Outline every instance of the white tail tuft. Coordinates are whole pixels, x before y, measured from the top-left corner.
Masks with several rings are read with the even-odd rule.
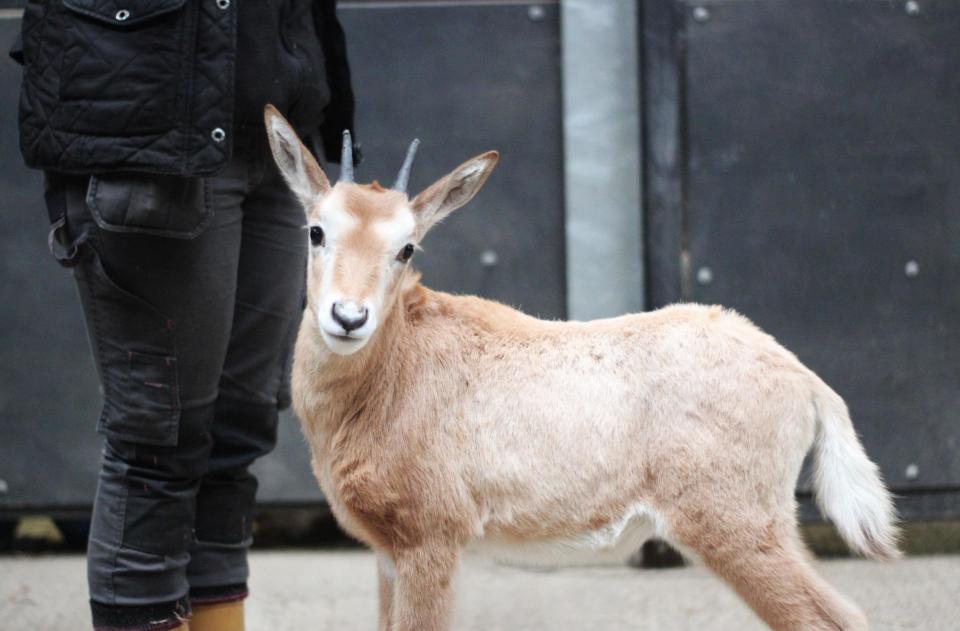
[[[815,460],[813,479],[817,500],[822,512],[834,522],[841,536],[855,551],[872,558],[891,560],[901,556],[897,543],[899,532],[895,525],[896,515],[891,496],[883,484],[877,467],[867,456],[855,432],[846,406],[841,397],[821,381],[817,385],[815,397],[818,419],[818,430],[814,448]]]

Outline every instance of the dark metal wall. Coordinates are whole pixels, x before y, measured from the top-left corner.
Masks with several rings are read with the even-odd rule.
[[[441,5],[342,2],[341,18],[348,36],[358,107],[357,132],[367,158],[357,172],[358,179],[392,181],[410,138],[419,136],[422,142],[410,189],[423,188],[468,158],[488,149],[501,150],[501,164],[476,199],[434,230],[417,260],[428,284],[441,289],[486,295],[550,318],[564,317],[565,310],[558,5],[549,3],[532,13],[522,4]],[[72,278],[46,254],[46,224],[40,177],[21,166],[15,131],[19,68],[3,56],[0,69],[0,331],[0,510],[88,508],[94,493],[100,439],[94,432],[99,396]],[[279,449],[258,463],[263,501],[291,503],[320,499],[295,418],[284,416]],[[18,19],[0,19],[0,49],[10,45],[20,24]]]
[[[744,313],[774,335],[845,397],[869,453],[880,465],[908,517],[960,514],[960,143],[960,5],[946,1],[918,3],[818,0],[790,2],[729,0],[700,3],[650,2],[646,14],[647,59],[648,201],[650,305],[657,306],[680,299],[723,304]]]

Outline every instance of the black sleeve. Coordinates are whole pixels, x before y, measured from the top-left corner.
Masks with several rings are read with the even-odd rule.
[[[353,135],[356,146],[356,134],[354,128],[354,98],[348,61],[345,35],[336,15],[336,0],[316,0],[314,15],[317,33],[320,39],[325,59],[327,77],[331,98],[324,110],[324,121],[321,126],[320,133],[324,155],[329,162],[339,163],[343,130],[349,129]],[[354,150],[354,162],[358,163],[360,159],[360,151]]]
[[[20,65],[24,64],[23,55],[23,46],[22,33],[18,32],[15,41],[9,51],[9,56]]]

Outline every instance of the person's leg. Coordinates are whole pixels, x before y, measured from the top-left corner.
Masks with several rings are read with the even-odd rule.
[[[246,596],[247,560],[257,481],[248,468],[259,457],[271,451],[276,441],[278,410],[290,405],[286,384],[292,346],[303,309],[307,245],[304,212],[275,169],[266,146],[250,149],[253,173],[250,191],[243,203],[243,232],[237,276],[237,291],[231,338],[220,384],[213,428],[213,445],[207,473],[203,476],[197,500],[196,537],[188,570],[192,602],[199,615],[204,605],[241,601]]]
[[[232,320],[241,226],[242,180],[229,173],[202,184],[210,188],[198,197],[182,193],[183,181],[151,181],[143,176],[105,178],[94,196],[94,206],[124,206],[129,217],[170,204],[198,203],[214,209],[213,221],[194,239],[169,238],[123,226],[123,231],[100,229],[87,202],[88,178],[48,175],[47,206],[65,210],[65,222],[55,231],[52,246],[64,264],[74,265],[88,330],[103,388],[104,406],[99,426],[106,438],[88,548],[88,576],[95,629],[175,629],[189,612],[187,572],[197,490],[211,447],[210,428]],[[179,205],[174,212],[189,214],[198,210]]]

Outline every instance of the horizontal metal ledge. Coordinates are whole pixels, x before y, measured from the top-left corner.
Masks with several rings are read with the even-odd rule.
[[[480,7],[513,6],[547,6],[559,4],[560,0],[545,0],[538,2],[532,2],[528,0],[349,0],[338,3],[338,9],[389,9],[412,8],[457,8]],[[0,8],[0,19],[22,19],[23,8]]]
[[[338,9],[422,8],[435,8],[439,7],[448,8],[482,7],[499,6],[539,6],[559,4],[560,0],[547,0],[540,2],[532,2],[528,0],[349,0],[338,2]]]

